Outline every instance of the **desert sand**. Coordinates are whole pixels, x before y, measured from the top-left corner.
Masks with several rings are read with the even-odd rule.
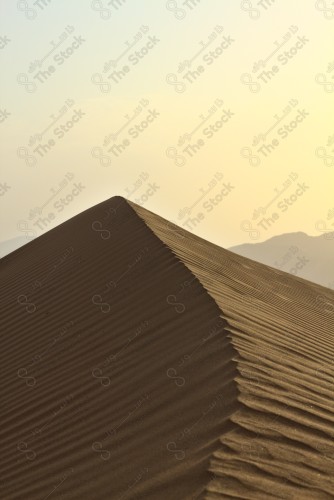
[[[79,214],[0,260],[1,348],[1,416],[0,497],[6,499],[169,500],[220,499],[334,499],[334,291],[234,254],[206,241],[122,197],[114,197]]]

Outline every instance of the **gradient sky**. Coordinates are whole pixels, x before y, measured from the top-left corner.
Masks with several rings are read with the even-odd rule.
[[[334,229],[334,50],[334,8],[330,1],[298,0],[232,2],[225,0],[179,1],[151,0],[101,1],[81,0],[28,0],[24,2],[0,0],[0,56],[2,75],[0,86],[0,214],[1,240],[23,235],[36,237],[89,207],[115,195],[124,196],[199,235],[224,247],[266,239],[277,234],[299,230],[317,236]],[[114,72],[124,69],[123,78],[116,83]]]

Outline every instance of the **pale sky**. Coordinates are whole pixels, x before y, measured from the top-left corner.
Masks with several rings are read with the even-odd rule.
[[[334,8],[330,2],[319,3],[312,0],[249,1],[205,0],[170,1],[160,0],[65,0],[28,0],[24,2],[0,0],[0,56],[2,77],[0,84],[0,213],[1,241],[23,235],[37,237],[87,208],[116,195],[124,196],[195,233],[224,247],[267,239],[277,234],[299,231],[318,236],[334,229],[334,51]]]

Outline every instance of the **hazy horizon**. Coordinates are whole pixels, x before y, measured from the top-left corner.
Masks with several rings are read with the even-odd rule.
[[[331,200],[334,181],[333,128],[333,23],[327,10],[312,2],[238,2],[234,4],[217,0],[181,2],[120,1],[83,2],[78,0],[51,2],[15,2],[0,0],[0,54],[2,65],[0,116],[2,169],[0,182],[1,240],[27,234],[37,236],[86,209],[115,195],[124,196],[192,232],[221,246],[232,246],[249,241],[263,241],[274,235],[301,230],[311,235],[325,234],[334,229],[334,207]]]

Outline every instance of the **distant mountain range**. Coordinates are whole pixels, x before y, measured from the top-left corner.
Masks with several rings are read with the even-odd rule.
[[[334,232],[319,236],[310,236],[302,232],[296,232],[275,236],[261,243],[250,243],[231,247],[229,250],[243,256],[308,280],[322,285],[326,287],[334,289]]]
[[[24,236],[21,236],[14,238],[0,242],[0,258],[1,258],[10,253],[29,242],[31,240],[29,240]]]

